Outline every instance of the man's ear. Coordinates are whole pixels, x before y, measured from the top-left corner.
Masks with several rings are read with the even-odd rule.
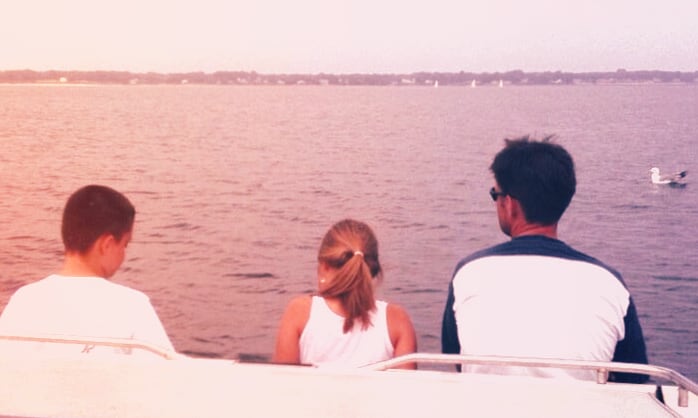
[[[520,202],[516,199],[506,194],[505,209],[508,213],[510,219],[516,220],[525,218],[525,215],[521,206]]]

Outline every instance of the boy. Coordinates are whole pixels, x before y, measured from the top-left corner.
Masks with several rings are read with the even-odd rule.
[[[61,231],[65,250],[64,262],[60,271],[41,280],[24,286],[17,290],[0,316],[0,333],[7,335],[37,335],[87,339],[92,338],[131,339],[155,345],[167,350],[175,350],[147,296],[141,292],[109,281],[124,261],[126,248],[132,235],[136,209],[124,195],[106,186],[88,185],[74,192],[67,201],[63,214]],[[40,343],[36,346],[41,350],[84,353],[116,351],[125,354],[130,354],[130,350],[124,348],[96,347],[92,344],[59,346],[55,344]]]

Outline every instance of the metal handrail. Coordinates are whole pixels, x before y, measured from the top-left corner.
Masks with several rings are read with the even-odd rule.
[[[634,373],[647,375],[671,382],[678,387],[678,406],[683,407],[688,407],[688,391],[698,396],[698,384],[672,369],[663,367],[643,364],[611,362],[595,362],[591,361],[533,358],[504,357],[494,356],[477,356],[449,354],[411,353],[380,362],[375,363],[362,367],[362,369],[381,371],[411,363],[447,364],[456,365],[462,364],[475,365],[504,366],[539,367],[566,369],[587,370],[596,372],[597,383],[604,384],[608,382],[608,377],[610,372]]]
[[[150,343],[131,339],[119,338],[106,338],[94,337],[86,338],[46,334],[34,334],[30,335],[0,335],[0,340],[26,342],[56,343],[63,344],[90,345],[132,349],[140,349],[170,360],[175,359],[188,358],[187,356],[168,349],[165,349]]]

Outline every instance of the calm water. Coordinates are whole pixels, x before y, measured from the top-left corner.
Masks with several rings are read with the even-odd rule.
[[[560,226],[560,238],[620,269],[637,303],[653,363],[674,368],[698,380],[698,274],[696,222],[698,182],[683,189],[658,188],[650,184],[648,169],[656,165],[664,170],[689,169],[689,180],[697,175],[698,123],[698,87],[666,85],[479,88],[127,86],[0,86],[0,215],[0,308],[18,286],[43,277],[61,265],[59,225],[63,202],[72,191],[88,183],[108,184],[126,193],[138,208],[137,225],[126,263],[113,280],[148,292],[178,350],[194,355],[235,358],[242,354],[271,355],[278,320],[287,301],[294,295],[314,290],[315,258],[321,236],[334,221],[350,216],[372,224],[379,239],[386,276],[380,291],[383,297],[406,307],[414,319],[421,351],[438,351],[441,315],[452,270],[458,260],[473,251],[506,239],[499,231],[488,189],[493,183],[487,167],[506,136],[555,134],[577,160],[579,190]]]

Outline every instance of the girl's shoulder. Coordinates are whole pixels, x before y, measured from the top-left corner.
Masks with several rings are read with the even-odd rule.
[[[294,311],[298,311],[309,310],[312,304],[313,295],[307,294],[306,295],[302,295],[294,297],[287,305],[287,311],[291,310]]]
[[[410,321],[409,315],[405,309],[401,306],[397,304],[391,303],[386,303],[386,311],[388,318],[398,321],[403,321],[407,320]]]

